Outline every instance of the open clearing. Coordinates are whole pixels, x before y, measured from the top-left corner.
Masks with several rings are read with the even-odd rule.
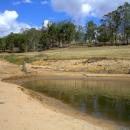
[[[105,47],[97,47],[89,48],[91,47],[79,48],[71,48],[53,49],[41,52],[37,52],[19,53],[8,54],[6,53],[0,54],[0,58],[19,65],[23,64],[24,60],[27,63],[29,63],[33,69],[40,67],[41,70],[41,67],[45,70],[63,71],[72,72],[78,72],[97,73],[124,74],[129,74],[130,72],[130,46],[107,46]]]
[[[72,48],[56,49],[40,52],[18,53],[11,54],[5,53],[1,53],[0,56],[1,61],[0,62],[0,78],[2,79],[6,77],[15,76],[22,75],[20,76],[27,75],[21,71],[21,65],[25,60],[28,64],[25,66],[27,67],[28,75],[32,76],[32,74],[48,76],[48,77],[53,76],[59,76],[60,78],[63,73],[67,77],[71,76],[72,77],[76,77],[74,76],[81,77],[79,76],[87,77],[89,72],[97,74],[98,73],[121,73],[126,74],[130,68],[130,46],[124,46],[120,47],[106,47],[84,48]],[[62,113],[52,110],[43,106],[36,100],[25,94],[18,88],[19,86],[7,83],[1,82],[0,80],[0,104],[1,108],[0,113],[0,129],[5,130],[9,130],[20,129],[18,130],[29,129],[33,130],[40,129],[46,130],[59,129],[65,129],[70,130],[74,129],[81,130],[87,129],[88,130],[96,130],[100,129],[106,130],[106,127],[102,127],[102,122],[101,127],[87,122],[87,121],[76,119],[74,117],[62,114]],[[115,126],[108,127],[108,130],[116,130]],[[127,75],[121,75],[125,77]],[[108,75],[111,76],[111,74]],[[117,75],[112,75],[115,76]]]
[[[46,60],[69,60],[78,59],[95,58],[113,58],[126,59],[130,59],[130,46],[106,46],[104,47],[84,47],[70,48],[56,49],[52,49],[41,52],[35,52],[19,53],[15,54],[17,53],[11,54],[21,58],[25,58],[25,55],[27,59],[29,57],[31,58],[35,58],[37,57],[42,58]],[[11,55],[6,53],[5,54],[1,53],[3,54],[0,54],[1,57]]]

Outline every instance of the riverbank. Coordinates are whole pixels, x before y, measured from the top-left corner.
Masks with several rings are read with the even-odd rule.
[[[45,107],[36,100],[28,95],[27,95],[21,91],[20,92],[19,86],[12,84],[4,83],[0,81],[0,106],[0,129],[5,130],[18,130],[16,129],[23,130],[29,130],[27,129],[36,130],[55,130],[53,129],[59,130],[63,129],[64,130],[73,130],[71,129],[82,130],[101,130],[103,129],[99,126],[96,126],[85,121],[77,119],[71,116],[67,116],[63,114],[52,110]]]
[[[98,125],[94,123],[91,123],[81,119],[75,118],[74,116],[70,115],[66,115],[63,113],[46,106],[48,104],[42,104],[37,100],[26,93],[23,93],[20,88],[22,88],[20,86],[13,84],[0,81],[0,129],[5,130],[18,130],[16,129],[23,130],[29,130],[27,129],[36,130],[50,130],[54,129],[59,130],[61,129],[66,130],[74,130],[72,129],[79,130],[106,130],[114,130],[114,126],[108,125],[106,128],[103,124]],[[4,69],[1,72],[1,79],[12,76],[20,75],[24,75],[20,70],[18,66],[2,61],[1,60],[0,65],[1,70],[3,65]],[[6,73],[7,69],[8,67],[8,73]]]
[[[10,83],[6,83],[2,81],[0,81],[0,107],[1,105],[0,112],[0,129],[5,130],[12,130],[16,129],[23,130],[27,129],[36,130],[36,129],[43,130],[50,130],[54,129],[58,130],[62,129],[73,130],[71,129],[80,130],[112,130],[117,130],[118,128],[116,124],[111,123],[104,120],[91,119],[89,116],[84,119],[79,118],[69,113],[69,114],[62,111],[58,111],[58,109],[53,106],[52,108],[50,104],[48,104],[47,100],[49,100],[49,103],[52,103],[52,98],[51,100],[44,96],[44,102],[41,104],[37,98],[34,98],[34,94],[32,97],[29,93],[23,93],[23,89],[18,85],[15,85]],[[0,65],[0,73],[1,73],[0,77],[1,79],[8,78],[12,80],[14,79],[16,81],[17,79],[24,80],[34,77],[38,76],[50,79],[53,78],[61,79],[68,78],[68,79],[75,78],[79,79],[80,78],[84,79],[93,77],[104,77],[104,78],[112,76],[113,75],[103,74],[89,74],[73,72],[48,71],[40,68],[35,69],[32,66],[30,70],[30,65],[27,65],[28,74],[27,72],[26,74],[21,71],[21,66],[15,65],[1,60]],[[129,75],[118,75],[116,74],[111,78],[115,77],[120,78],[125,77],[126,80],[129,79]]]
[[[42,70],[41,71],[45,70],[50,71],[71,72],[82,72],[95,74],[130,74],[130,46],[105,46],[103,47],[94,47],[90,48],[86,47],[82,48],[66,48],[58,49],[58,48],[47,50],[42,52],[38,52],[18,53],[10,53],[12,54],[5,53],[1,53],[0,55],[0,59],[5,60],[14,64],[21,65],[23,65],[23,63],[27,63],[27,65],[31,67],[29,68],[37,73],[38,69]],[[27,71],[30,72],[30,70]]]

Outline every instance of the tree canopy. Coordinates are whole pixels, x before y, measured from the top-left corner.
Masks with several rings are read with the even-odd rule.
[[[17,33],[11,33],[7,36],[3,37],[0,38],[0,51],[9,51],[13,52],[17,51],[21,52],[34,51],[39,51],[55,47],[67,47],[71,45],[72,44],[78,45],[82,43],[82,44],[94,46],[109,45],[127,45],[129,44],[130,36],[130,4],[126,1],[124,4],[120,6],[115,10],[103,16],[103,17],[99,26],[93,21],[87,21],[86,26],[78,25],[74,24],[72,21],[66,20],[58,22],[49,22],[48,26],[44,28],[44,26],[40,29],[33,28],[24,30],[23,32]]]

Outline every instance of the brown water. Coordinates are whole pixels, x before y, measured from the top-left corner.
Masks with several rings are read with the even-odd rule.
[[[102,118],[114,121],[120,124],[121,125],[129,127],[128,129],[130,129],[130,81],[128,80],[92,80],[88,79],[90,80],[44,80],[32,81],[26,82],[23,86],[29,89],[42,93],[60,100],[66,103],[67,103],[76,109],[83,113],[87,113],[98,118]]]

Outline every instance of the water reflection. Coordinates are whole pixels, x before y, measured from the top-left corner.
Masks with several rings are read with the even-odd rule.
[[[41,80],[39,81],[33,81],[25,83],[24,86],[30,89],[43,93],[47,95],[61,100],[71,105],[82,112],[90,114],[100,118],[104,118],[121,122],[126,124],[130,126],[130,81],[113,81],[109,80],[105,81],[101,80]]]

